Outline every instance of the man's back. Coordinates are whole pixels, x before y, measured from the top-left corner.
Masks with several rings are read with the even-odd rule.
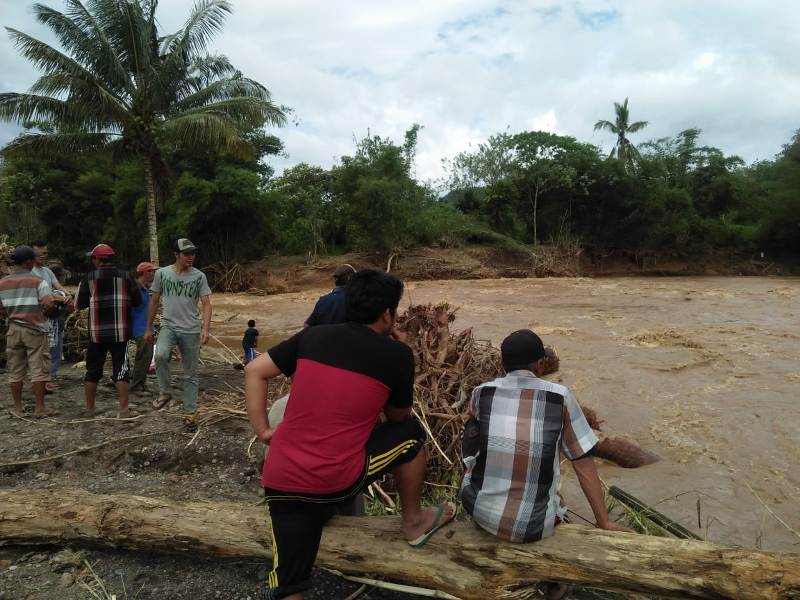
[[[79,289],[77,307],[80,309],[89,307],[89,340],[95,343],[115,343],[127,341],[132,338],[132,308],[142,303],[138,285],[126,272],[111,265],[93,270],[82,280]]]
[[[264,470],[264,486],[279,490],[322,494],[336,492],[352,485],[363,470],[365,458],[365,445],[381,411],[387,403],[400,407],[410,406],[413,393],[414,365],[413,354],[408,346],[378,334],[366,326],[354,323],[307,328],[285,342],[269,350],[269,355],[283,374],[293,377],[291,393],[283,420],[273,436]]]
[[[462,483],[461,498],[466,508],[481,527],[501,538],[518,542],[534,541],[551,535],[560,511],[560,499],[557,493],[560,479],[559,448],[570,460],[578,459],[592,449],[597,441],[576,400],[565,386],[539,379],[528,370],[519,370],[476,388],[472,394],[471,411],[477,421],[478,433],[471,446],[465,438],[465,461],[468,471]]]
[[[49,285],[42,279],[28,271],[19,271],[0,279],[0,304],[7,314],[9,321],[28,328],[46,332],[49,331],[49,324],[44,314],[41,302],[51,291]]]
[[[337,286],[327,294],[319,298],[311,314],[305,322],[306,325],[311,326],[334,324],[344,323],[346,321],[345,314],[345,288],[341,286]]]

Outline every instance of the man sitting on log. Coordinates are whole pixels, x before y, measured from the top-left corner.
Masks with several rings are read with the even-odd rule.
[[[502,539],[514,542],[532,542],[553,535],[555,526],[563,520],[566,510],[558,493],[560,478],[560,450],[570,461],[596,519],[597,527],[602,529],[634,532],[610,520],[605,504],[603,492],[591,453],[598,441],[576,400],[568,388],[539,378],[545,371],[545,349],[540,337],[530,330],[519,330],[509,335],[501,344],[501,359],[507,375],[476,387],[473,391],[470,406],[471,419],[466,424],[463,441],[463,454],[467,471],[462,482],[460,496],[465,508],[479,527]],[[546,597],[557,599],[566,595],[566,587],[551,584]]]
[[[392,472],[402,504],[402,534],[412,547],[423,546],[436,530],[454,518],[455,507],[450,503],[423,509],[420,504],[426,464],[425,433],[411,413],[414,379],[414,358],[410,347],[397,339],[401,334],[394,329],[397,309],[404,285],[391,275],[375,270],[364,270],[352,276],[346,298],[347,323],[306,328],[248,364],[245,369],[245,388],[248,417],[259,440],[271,446],[264,465],[262,481],[272,520],[273,566],[266,587],[266,599],[302,599],[302,592],[310,587],[310,574],[318,552],[323,526],[334,513],[336,505],[353,497],[388,472]],[[266,410],[267,382],[281,374],[294,377],[283,421],[274,430],[268,426]],[[381,411],[388,421],[376,425]]]

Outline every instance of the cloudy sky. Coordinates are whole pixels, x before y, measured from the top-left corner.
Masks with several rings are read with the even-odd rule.
[[[486,0],[320,1],[234,0],[235,11],[213,48],[229,57],[244,73],[268,86],[276,102],[294,108],[297,122],[276,133],[284,140],[289,157],[278,161],[277,169],[301,162],[330,166],[338,157],[353,151],[353,138],[370,132],[399,139],[412,122],[422,123],[416,171],[423,180],[442,176],[441,160],[471,147],[497,132],[539,129],[571,135],[609,149],[613,141],[611,134],[592,131],[595,120],[614,117],[612,103],[629,96],[632,120],[649,120],[649,128],[633,137],[634,142],[675,134],[691,126],[703,129],[702,141],[750,161],[772,157],[800,126],[800,34],[800,0],[598,0],[551,2],[528,0],[499,2]],[[37,75],[13,49],[6,35],[0,38],[0,91],[24,91]],[[30,0],[0,0],[0,23],[49,40],[47,32],[32,19]],[[164,30],[175,30],[187,16],[192,0],[161,0],[159,18]],[[0,123],[0,145],[10,140],[18,131],[13,125]],[[61,0],[44,0],[45,4],[61,9]]]

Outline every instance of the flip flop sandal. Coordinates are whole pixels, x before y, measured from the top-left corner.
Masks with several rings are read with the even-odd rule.
[[[436,514],[431,528],[417,538],[407,542],[411,546],[417,548],[424,546],[434,533],[447,524],[452,521],[455,515],[455,504],[448,502],[438,505]],[[442,518],[445,511],[448,508],[452,510],[452,514],[448,519],[444,520]]]
[[[155,410],[160,410],[167,406],[171,400],[171,396],[160,396],[151,402],[152,406]]]

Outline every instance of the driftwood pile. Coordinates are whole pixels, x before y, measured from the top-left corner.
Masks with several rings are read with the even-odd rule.
[[[218,262],[203,269],[208,279],[209,285],[214,292],[233,293],[247,292],[255,289],[255,278],[252,272],[248,272],[238,263],[234,263]]]

